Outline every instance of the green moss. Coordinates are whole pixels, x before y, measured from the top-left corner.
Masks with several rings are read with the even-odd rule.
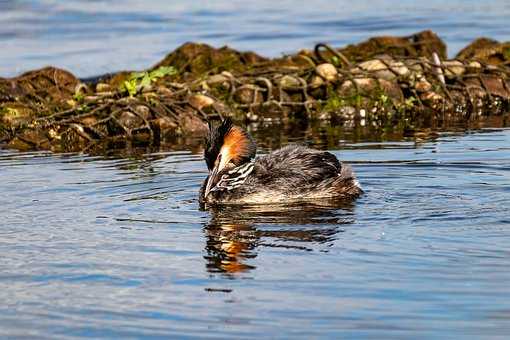
[[[6,117],[13,118],[19,117],[21,115],[19,111],[16,109],[8,107],[1,107],[0,110],[0,116]]]
[[[510,59],[510,47],[506,48],[503,52],[505,59]]]

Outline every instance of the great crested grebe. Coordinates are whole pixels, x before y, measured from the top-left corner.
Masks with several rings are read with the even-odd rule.
[[[362,191],[350,167],[342,163],[332,154],[328,152],[315,150],[300,145],[289,145],[265,155],[255,158],[256,152],[256,145],[251,136],[244,129],[233,125],[231,119],[227,118],[218,125],[209,124],[209,131],[206,141],[204,154],[209,173],[200,190],[200,203],[224,203],[228,204],[247,203],[259,204],[264,203],[280,203],[302,201],[318,199],[337,199],[342,200],[353,199],[359,196]]]

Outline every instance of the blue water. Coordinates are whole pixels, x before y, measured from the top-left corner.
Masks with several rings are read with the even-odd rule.
[[[69,70],[80,77],[87,77],[125,69],[144,69],[158,62],[168,53],[186,41],[205,42],[219,47],[226,44],[240,50],[253,50],[265,56],[278,56],[284,53],[292,53],[304,48],[312,48],[316,42],[327,42],[335,46],[358,42],[375,35],[407,35],[425,29],[433,29],[447,42],[451,56],[477,37],[485,36],[504,41],[510,40],[510,2],[506,0],[481,1],[467,0],[392,1],[388,0],[364,1],[270,1],[266,0],[254,1],[162,1],[109,0],[97,1],[71,0],[62,1],[46,0],[0,1],[0,77],[13,76],[28,70],[48,65],[55,65]]]
[[[367,194],[353,204],[334,207],[324,205],[290,206],[280,209],[256,207],[207,212],[198,210],[197,192],[207,170],[199,153],[163,151],[123,158],[37,152],[28,154],[0,150],[0,302],[0,337],[59,338],[103,337],[108,338],[175,338],[188,337],[243,338],[442,338],[506,338],[510,331],[510,217],[510,129],[490,130],[459,134],[441,134],[438,138],[419,142],[412,141],[340,143],[332,152],[352,164]]]
[[[115,157],[81,154],[22,153],[0,149],[0,338],[181,338],[186,337],[241,338],[497,338],[506,339],[510,331],[510,154],[510,129],[485,129],[464,133],[441,133],[438,138],[379,142],[337,140],[325,135],[331,152],[352,164],[367,194],[354,203],[335,207],[319,202],[305,206],[253,207],[207,211],[198,210],[197,191],[207,172],[199,151],[125,150]],[[64,67],[82,78],[119,70],[147,68],[185,41],[199,41],[277,56],[325,41],[337,47],[382,34],[405,35],[424,29],[433,29],[448,43],[450,56],[478,36],[510,41],[509,1],[372,1],[368,2],[294,1],[190,1],[186,2],[146,1],[0,1],[0,76],[11,76],[46,65]],[[271,145],[277,142],[260,135],[259,145]]]

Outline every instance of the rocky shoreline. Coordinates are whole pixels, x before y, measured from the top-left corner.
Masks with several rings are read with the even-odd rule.
[[[227,47],[214,48],[204,44],[187,43],[175,50],[152,68],[141,72],[121,72],[90,79],[80,80],[67,71],[51,67],[29,72],[14,78],[0,78],[0,146],[21,150],[42,149],[57,151],[81,151],[109,142],[116,147],[132,142],[152,144],[171,143],[177,139],[204,135],[207,120],[230,116],[244,123],[267,123],[290,124],[319,121],[324,125],[348,129],[363,128],[397,131],[418,131],[422,128],[438,128],[453,123],[467,123],[497,118],[506,126],[510,109],[510,43],[501,43],[485,38],[475,40],[452,59],[447,59],[446,46],[435,33],[426,31],[406,37],[375,37],[359,44],[337,49],[320,43],[313,50],[303,50],[293,55],[268,59],[251,52],[238,52]]]

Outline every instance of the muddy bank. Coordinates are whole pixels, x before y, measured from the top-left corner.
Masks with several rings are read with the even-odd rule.
[[[262,126],[271,122],[285,127],[319,125],[347,131],[363,130],[367,133],[417,134],[462,123],[475,124],[496,118],[500,125],[506,125],[510,104],[510,43],[501,43],[485,38],[477,39],[451,60],[446,60],[446,45],[433,32],[425,31],[406,37],[376,37],[362,43],[341,48],[320,44],[312,50],[303,50],[295,54],[270,60],[251,52],[239,52],[227,47],[214,48],[204,44],[187,43],[175,50],[150,69],[140,72],[123,72],[81,81],[67,71],[50,67],[7,79],[0,78],[0,144],[15,149],[48,149],[56,151],[74,151],[102,147],[113,148],[135,143],[158,145],[169,143],[187,143],[187,139],[203,135],[206,129],[206,121],[228,115],[246,123]]]

